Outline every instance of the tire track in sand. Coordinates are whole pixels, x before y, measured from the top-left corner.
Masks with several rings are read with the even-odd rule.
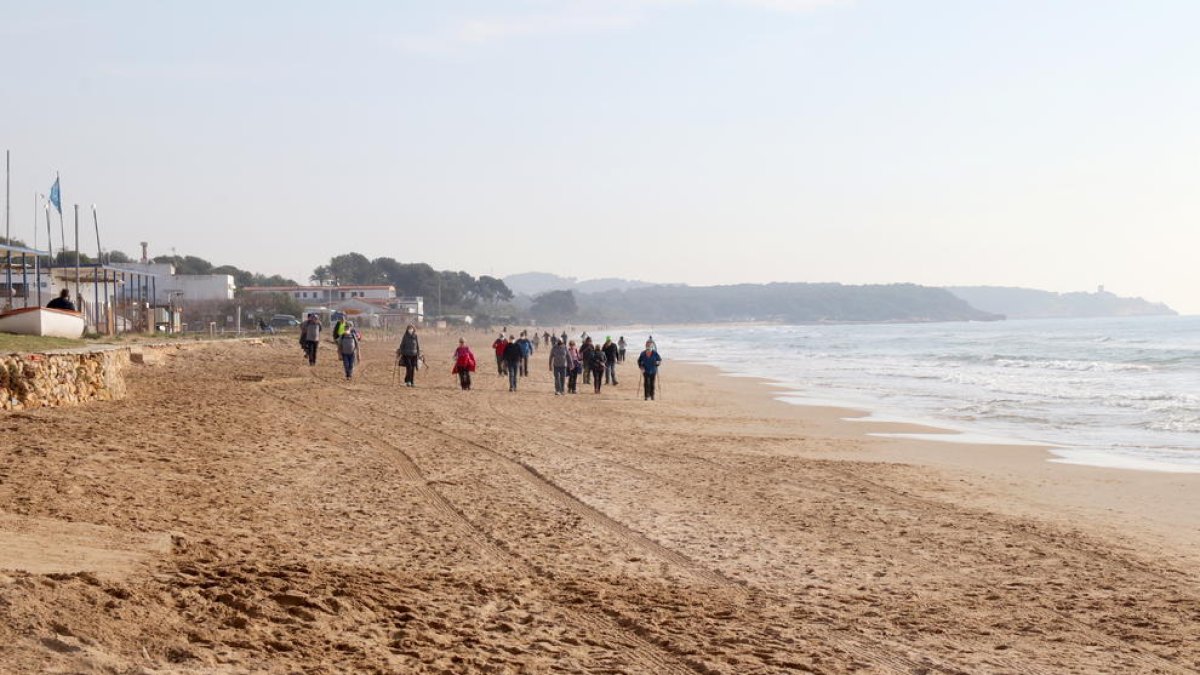
[[[573,595],[559,583],[551,572],[515,552],[512,548],[476,526],[466,515],[435,489],[406,451],[394,443],[373,437],[357,428],[354,421],[343,418],[320,408],[273,391],[263,385],[264,393],[337,423],[338,433],[353,433],[369,445],[382,445],[390,450],[401,476],[411,483],[434,511],[463,536],[495,560],[503,562],[515,562],[527,570],[529,576],[542,579],[557,590],[551,597],[565,596],[586,600],[597,614],[580,612],[565,604],[559,604],[560,609],[577,621],[584,627],[599,634],[623,634],[634,646],[629,650],[644,663],[655,667],[655,672],[674,673],[709,673],[710,669],[668,643],[664,643],[635,620],[583,596]]]
[[[483,443],[410,418],[406,424],[475,448],[498,460],[515,476],[524,480],[553,501],[596,526],[608,531],[625,544],[657,558],[712,585],[732,590],[752,602],[759,602],[770,597],[764,591],[705,567],[693,559],[655,541],[587,504],[528,464],[497,451]],[[880,637],[861,638],[843,634],[808,623],[804,630],[849,655],[899,673],[928,672],[935,671],[957,675],[969,672],[961,667],[945,663],[928,656],[916,660],[905,655],[906,645]],[[653,634],[636,621],[601,604],[598,609],[624,625],[638,626],[638,633],[652,639]],[[1012,671],[1036,675],[1047,675],[1052,672],[1014,664]],[[377,415],[393,414],[360,401],[358,405]],[[341,383],[318,378],[329,384],[353,393],[365,393]],[[352,422],[335,417],[342,425]],[[379,441],[387,445],[396,447],[387,441]],[[708,669],[700,663],[700,671]],[[537,567],[526,560],[527,565]]]
[[[830,462],[821,462],[822,468],[860,486],[878,492],[885,492],[894,499],[905,502],[919,509],[932,508],[951,517],[965,517],[986,522],[999,527],[1015,539],[1026,542],[1038,542],[1062,550],[1062,543],[1045,533],[1020,527],[1007,519],[926,498],[922,498],[870,480],[854,472],[835,466]],[[1103,629],[1083,622],[1059,610],[1040,608],[1023,608],[1022,612],[1037,616],[1048,622],[1057,622],[1071,626],[1094,641],[1108,646],[1124,657],[1156,672],[1195,673],[1190,669],[1148,651],[1153,645],[1142,645],[1132,652],[1130,642]],[[1066,549],[1076,557],[1096,556],[1156,583],[1178,584],[1180,579],[1147,567],[1142,563],[1096,546],[1090,546],[1085,550]],[[680,481],[644,470],[552,438],[542,440],[592,460],[618,467],[636,475],[659,480],[669,484],[682,485]],[[1033,673],[1053,673],[1014,658],[993,655],[996,661],[1005,662],[1014,672]],[[518,425],[523,424],[523,420],[498,408],[494,398],[487,398],[488,407],[494,415]],[[990,646],[959,638],[948,638],[943,635],[944,640],[965,647],[988,652]],[[727,469],[707,458],[682,452],[679,456]],[[893,550],[893,555],[915,560],[916,558]],[[838,495],[830,490],[823,490],[830,494]]]
[[[542,440],[578,455],[582,455],[595,461],[617,467],[637,476],[648,478],[716,497],[724,497],[711,491],[688,484],[673,477],[664,476],[598,454],[594,452],[557,439],[547,437]],[[974,650],[980,653],[990,653],[988,658],[997,664],[1002,664],[1010,672],[1032,675],[1052,675],[1057,671],[1045,669],[1022,660],[1018,657],[1008,657],[992,653],[994,647],[968,639],[952,638],[943,634],[941,639],[966,651]],[[494,415],[518,425],[525,423],[520,418],[499,409],[494,398],[487,398],[487,405]],[[771,593],[763,589],[759,589],[739,580],[735,583],[751,588],[765,597],[785,605],[787,599]],[[705,462],[726,470],[728,469],[708,459],[688,453],[682,453],[678,456]],[[893,640],[876,639],[875,642],[889,646],[894,650],[904,649],[904,645]],[[920,667],[929,668],[932,664],[922,663]],[[954,672],[946,667],[940,667],[944,672]],[[915,666],[915,662],[909,662],[907,667]]]

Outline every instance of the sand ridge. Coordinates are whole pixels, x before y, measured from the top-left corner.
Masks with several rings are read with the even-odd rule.
[[[327,343],[311,370],[292,341],[218,345],[131,368],[128,400],[0,418],[0,522],[59,522],[140,542],[170,541],[170,546],[139,548],[139,566],[120,573],[0,571],[0,667],[13,671],[332,672],[1193,672],[1200,668],[1200,589],[1193,571],[1163,551],[1121,545],[1097,532],[964,501],[952,478],[924,466],[871,459],[873,441],[827,434],[820,420],[775,414],[728,380],[667,362],[661,401],[641,402],[634,365],[623,365],[619,387],[555,398],[542,349],[515,395],[495,372],[485,334],[469,336],[481,364],[474,392],[459,392],[449,366],[454,336],[422,335],[429,363],[412,390],[393,382],[392,340],[367,338],[362,369],[346,383]]]

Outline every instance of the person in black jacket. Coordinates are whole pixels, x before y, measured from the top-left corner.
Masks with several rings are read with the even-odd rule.
[[[591,372],[594,388],[594,393],[599,394],[603,383],[606,366],[606,357],[604,351],[600,349],[593,349],[591,353]]]
[[[305,322],[301,324],[299,341],[301,346],[304,351],[310,366],[314,366],[316,362],[317,354],[322,327],[315,313],[310,313]]]
[[[401,363],[405,369],[404,385],[408,387],[415,387],[414,372],[418,366],[420,354],[419,340],[414,325],[409,324],[402,338],[397,353]]]
[[[75,312],[76,310],[74,303],[70,299],[70,291],[65,288],[60,291],[59,296],[51,300],[46,307],[56,309]]]
[[[586,384],[590,383],[592,370],[593,355],[597,350],[590,337],[584,337],[580,350],[583,366],[583,383]]]
[[[606,365],[604,372],[605,384],[617,385],[616,368],[619,355],[619,349],[617,344],[612,341],[611,337],[606,337],[605,343],[603,344],[602,351],[605,357]]]
[[[509,392],[516,392],[519,370],[519,365],[524,355],[524,351],[520,345],[515,340],[514,336],[510,335],[507,344],[504,349],[503,356],[506,366],[510,384]]]

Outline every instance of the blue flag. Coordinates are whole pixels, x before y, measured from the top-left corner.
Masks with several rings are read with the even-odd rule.
[[[62,214],[61,203],[59,177],[57,176],[50,190],[49,197],[50,201],[55,207],[60,215]]]

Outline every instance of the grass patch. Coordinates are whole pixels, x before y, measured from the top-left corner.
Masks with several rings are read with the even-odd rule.
[[[81,339],[75,339],[19,335],[14,334],[0,333],[0,353],[31,352],[41,352],[49,350],[72,348],[87,346],[89,343]]]

